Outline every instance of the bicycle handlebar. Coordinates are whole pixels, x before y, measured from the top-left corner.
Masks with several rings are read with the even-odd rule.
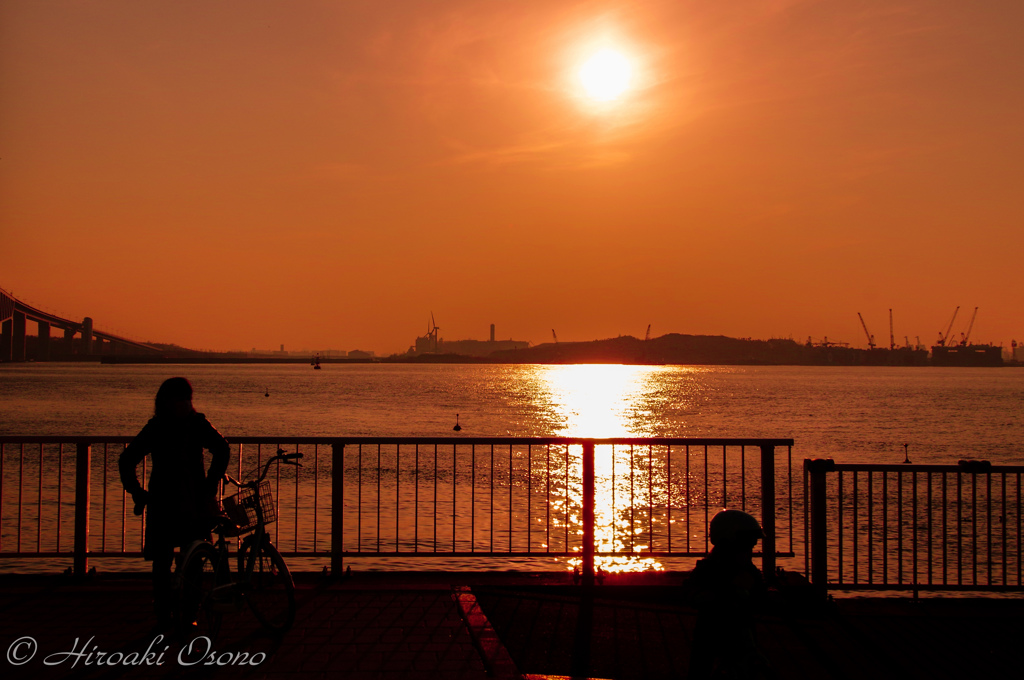
[[[286,464],[301,466],[296,460],[303,457],[303,453],[285,453],[282,449],[278,449],[277,454],[267,460],[261,473],[256,480],[248,482],[239,482],[226,473],[223,478],[229,482],[240,488],[246,487],[253,488],[259,485],[266,476],[272,463],[276,461],[280,461]]]

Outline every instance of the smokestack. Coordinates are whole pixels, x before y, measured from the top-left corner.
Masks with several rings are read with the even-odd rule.
[[[494,342],[495,340],[495,324],[492,323],[490,326],[490,342]]]

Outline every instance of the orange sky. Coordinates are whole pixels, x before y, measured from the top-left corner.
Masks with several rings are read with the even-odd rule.
[[[894,308],[897,334],[931,344],[960,304],[956,333],[980,306],[972,340],[1024,341],[1022,242],[1024,216],[1024,4],[1016,0],[635,2],[325,1],[130,0],[97,2],[8,0],[0,8],[0,286],[32,304],[133,337],[209,349],[320,348],[404,351],[434,313],[444,339],[484,338],[494,322],[500,338],[576,340],[673,332],[865,341],[856,313],[861,311],[881,344],[888,343],[888,308]],[[633,60],[633,88],[616,101],[599,105],[583,97],[574,75],[588,54],[610,45]]]

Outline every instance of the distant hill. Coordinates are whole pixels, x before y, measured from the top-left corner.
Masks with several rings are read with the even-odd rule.
[[[492,353],[488,358],[495,362],[557,364],[586,363],[732,365],[926,365],[927,353],[922,350],[865,350],[843,347],[824,347],[801,344],[789,339],[756,340],[704,335],[689,335],[672,333],[645,341],[629,336],[586,342],[547,343],[524,349]]]

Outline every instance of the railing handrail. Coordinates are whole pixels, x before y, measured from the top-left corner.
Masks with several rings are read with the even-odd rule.
[[[829,466],[827,472],[896,472],[900,473],[927,472],[945,472],[949,473],[958,472],[965,474],[978,474],[994,472],[1024,473],[1024,465],[992,465],[979,468],[954,464],[872,464],[868,463],[846,464],[836,464]]]
[[[569,437],[468,436],[277,436],[270,435],[250,436],[232,436],[228,433],[228,440],[234,444],[256,444],[270,442],[284,444],[433,444],[535,445],[556,444],[580,445],[586,443],[598,445],[624,445],[757,446],[794,446],[794,440],[782,438],[726,438],[626,437],[603,438]],[[135,436],[117,435],[113,436],[97,435],[0,435],[0,443],[7,444],[22,443],[43,444],[112,443],[130,443]]]

